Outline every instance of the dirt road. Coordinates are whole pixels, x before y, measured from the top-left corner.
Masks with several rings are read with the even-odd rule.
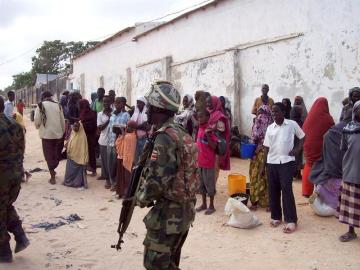
[[[117,242],[117,222],[122,201],[113,198],[111,192],[103,188],[104,182],[88,177],[89,189],[81,191],[61,185],[64,172],[65,161],[62,161],[58,171],[57,184],[53,186],[47,183],[48,173],[34,173],[30,181],[23,186],[16,205],[31,242],[29,248],[14,256],[14,262],[10,265],[0,265],[0,269],[8,270],[43,269],[90,269],[133,270],[142,269],[143,241],[145,230],[142,219],[147,209],[136,209],[121,252],[110,249],[110,245]],[[304,199],[300,195],[300,182],[294,183],[299,221],[298,230],[292,235],[284,235],[281,227],[274,229],[269,226],[269,214],[262,210],[255,212],[264,224],[252,230],[244,230],[223,226],[227,219],[223,210],[227,197],[227,173],[222,173],[218,185],[218,193],[216,197],[216,213],[210,217],[199,213],[183,249],[181,264],[181,269],[193,270],[238,269],[254,270],[261,269],[294,269],[303,270],[307,269],[360,270],[360,239],[348,243],[341,243],[337,240],[338,236],[346,230],[346,226],[341,224],[334,218],[321,218],[314,215]],[[27,117],[26,121],[27,129],[27,144],[25,162],[26,169],[42,168],[46,169],[38,133]],[[65,225],[53,230],[33,229],[31,225],[41,222],[56,222],[62,217],[77,213],[83,220],[69,225]],[[249,162],[236,159],[232,159],[232,171],[247,174]],[[62,201],[57,207],[54,198]]]

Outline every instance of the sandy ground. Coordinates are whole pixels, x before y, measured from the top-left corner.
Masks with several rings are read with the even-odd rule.
[[[62,161],[58,169],[57,184],[53,186],[47,183],[48,173],[35,173],[28,183],[24,183],[19,197],[15,204],[31,242],[30,246],[24,251],[14,256],[14,262],[10,265],[0,265],[0,270],[51,269],[114,269],[130,270],[143,269],[142,264],[143,249],[142,242],[146,232],[142,220],[148,209],[136,209],[132,222],[124,239],[123,248],[119,253],[109,246],[117,242],[118,236],[116,232],[121,205],[121,201],[113,198],[111,192],[103,188],[104,182],[88,177],[89,189],[81,191],[61,185],[64,174],[65,161]],[[190,270],[233,269],[337,269],[360,269],[360,239],[347,243],[341,243],[337,240],[338,236],[346,230],[346,226],[341,224],[334,218],[322,218],[314,215],[304,198],[300,196],[300,182],[294,183],[299,221],[298,231],[291,235],[285,235],[280,227],[275,229],[269,226],[269,214],[262,210],[255,212],[264,224],[252,230],[244,230],[223,226],[228,219],[223,210],[227,197],[227,172],[223,172],[218,183],[218,193],[216,197],[217,212],[213,216],[197,215],[195,223],[183,248],[181,268]],[[31,169],[38,167],[46,169],[38,134],[30,121],[26,117],[27,133],[27,146],[25,160],[25,169]],[[82,217],[82,221],[67,225],[49,231],[31,228],[32,224],[48,221],[58,221],[60,216],[67,216],[75,213]],[[237,159],[232,159],[232,171],[248,174],[248,162]],[[51,197],[63,200],[57,207]]]

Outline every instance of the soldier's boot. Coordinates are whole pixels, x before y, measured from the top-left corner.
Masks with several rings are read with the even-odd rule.
[[[14,252],[17,253],[25,249],[30,243],[29,239],[27,238],[25,233],[20,223],[15,226],[11,230],[15,237],[16,244]]]
[[[12,253],[9,242],[2,242],[4,243],[0,243],[0,263],[11,263],[13,258],[12,255]]]
[[[16,242],[15,251],[13,252],[17,253],[20,252],[25,249],[25,248],[29,246],[30,242],[28,238],[27,238],[25,234],[23,234],[19,237],[15,237]]]
[[[49,182],[49,183],[53,185],[56,184],[56,178],[55,180],[56,172],[54,170],[50,170],[50,177],[51,175]]]

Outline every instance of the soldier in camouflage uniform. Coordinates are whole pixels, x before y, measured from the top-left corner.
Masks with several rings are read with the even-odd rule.
[[[22,128],[12,119],[7,118],[4,113],[4,99],[0,95],[0,262],[12,262],[12,254],[9,243],[10,239],[9,231],[14,234],[16,242],[15,253],[19,252],[26,248],[29,244],[29,240],[27,239],[19,218],[13,205],[12,205],[16,200],[20,190],[23,173],[23,160],[25,144],[24,141],[24,134]]]
[[[195,217],[195,206],[196,200],[195,193],[199,185],[196,166],[197,160],[197,149],[191,137],[182,126],[174,123],[174,115],[178,110],[181,100],[180,93],[168,82],[157,82],[152,85],[151,91],[145,97],[148,101],[149,106],[148,117],[148,122],[153,125],[154,131],[153,135],[154,141],[152,151],[143,154],[148,156],[141,176],[141,185],[136,195],[138,205],[145,207],[153,206],[144,219],[147,231],[144,243],[145,248],[144,255],[144,267],[149,270],[171,269],[179,269],[181,249],[186,239],[190,227]]]

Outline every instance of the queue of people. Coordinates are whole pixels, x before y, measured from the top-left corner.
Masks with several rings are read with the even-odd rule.
[[[319,97],[308,112],[302,97],[296,96],[293,103],[287,97],[276,103],[269,95],[269,86],[265,83],[261,89],[262,95],[256,99],[251,111],[255,116],[250,139],[256,146],[255,154],[251,160],[249,169],[251,210],[255,210],[259,207],[264,208],[271,212],[271,226],[276,227],[281,224],[283,215],[285,220],[284,233],[293,233],[297,226],[297,216],[292,184],[293,178],[302,180],[302,196],[309,198],[314,192],[327,194],[328,202],[333,208],[339,206],[334,202],[340,193],[340,173],[332,175],[327,179],[314,179],[319,168],[327,168],[327,162],[334,162],[327,157],[334,157],[337,150],[328,147],[339,147],[339,142],[334,143],[332,139],[333,135],[343,134],[347,123],[357,120],[349,117],[359,96],[359,88],[350,89],[349,97],[341,115],[340,129],[337,127],[330,113],[327,98]],[[115,97],[114,91],[110,91],[106,96],[104,88],[99,88],[96,94],[92,94],[92,104],[80,97],[78,92],[65,93],[67,105],[61,100],[61,106],[55,106],[58,114],[62,110],[66,117],[65,134],[62,139],[66,141],[68,162],[66,175],[72,175],[72,180],[67,176],[64,184],[77,187],[87,187],[86,171],[90,171],[93,177],[96,173],[96,151],[98,147],[101,164],[101,175],[96,179],[105,180],[105,188],[115,192],[119,198],[125,196],[132,170],[142,152],[146,139],[153,131],[148,123],[148,100],[143,97],[136,98],[136,106],[128,111],[125,97]],[[202,204],[195,210],[210,215],[216,211],[214,204],[216,185],[220,170],[230,170],[230,133],[232,122],[231,107],[227,98],[213,96],[207,92],[199,90],[194,97],[186,94],[182,100],[182,109],[177,112],[174,117],[175,122],[184,128],[198,145],[198,164],[200,180],[200,192],[202,196]],[[54,157],[62,158],[58,147],[62,147],[60,133],[64,133],[62,124],[58,124],[58,131],[55,137],[42,136],[45,157],[48,163],[51,176],[50,183],[54,183],[55,175],[54,171],[58,163]],[[80,146],[76,148],[84,156],[80,161],[74,159],[74,142]],[[35,123],[39,126],[39,121],[46,119],[39,107]],[[61,141],[50,146],[47,142],[55,139]],[[86,152],[82,147],[84,139],[88,142]],[[49,101],[49,97],[44,93],[44,102]],[[337,179],[335,182],[328,179]],[[58,123],[64,121],[60,118]],[[47,129],[51,129],[50,123]]]
[[[35,111],[34,122],[39,131],[44,155],[50,174],[49,184],[56,184],[56,171],[60,160],[66,157],[66,170],[63,185],[83,189],[88,187],[87,175],[96,176],[97,155],[101,159],[101,175],[96,179],[105,181],[104,187],[112,191],[119,198],[123,198],[127,192],[133,167],[144,153],[145,142],[150,137],[155,138],[153,150],[146,154],[145,172],[141,176],[144,180],[135,198],[141,207],[148,206],[155,200],[156,204],[145,218],[147,233],[144,243],[145,247],[144,262],[145,267],[163,263],[161,258],[167,258],[169,265],[179,266],[181,248],[186,239],[189,228],[194,219],[195,212],[204,212],[205,216],[215,213],[216,186],[220,170],[230,170],[230,132],[233,120],[229,101],[225,96],[218,97],[202,90],[196,91],[195,96],[185,95],[182,100],[182,107],[180,111],[181,96],[171,83],[161,81],[153,84],[148,96],[136,98],[136,107],[128,107],[126,97],[116,97],[115,90],[110,90],[107,96],[104,88],[99,88],[96,94],[91,95],[91,103],[80,95],[79,91],[65,91],[59,102],[54,101],[50,92],[43,92],[41,101]],[[351,88],[341,114],[340,121],[337,125],[330,114],[328,100],[323,97],[317,98],[308,112],[301,96],[296,96],[293,103],[287,97],[276,103],[269,95],[269,86],[265,84],[261,88],[262,95],[256,99],[251,111],[255,116],[250,138],[256,147],[249,169],[251,210],[256,211],[260,206],[270,211],[270,226],[276,228],[284,222],[283,233],[294,233],[299,223],[292,184],[294,178],[302,178],[302,195],[306,197],[317,196],[326,204],[336,210],[339,221],[349,226],[347,232],[338,237],[340,241],[347,242],[357,238],[354,227],[360,227],[360,168],[359,164],[360,140],[360,88]],[[24,129],[14,111],[14,94],[9,92],[7,102],[0,96],[0,127],[6,143],[1,145],[2,152],[10,153],[0,163],[4,170],[0,172],[5,184],[0,187],[2,202],[0,212],[0,262],[12,260],[8,231],[14,233],[16,242],[15,252],[20,252],[30,244],[12,205],[18,195],[9,198],[9,194],[17,194],[24,171],[22,163],[24,151]],[[172,221],[175,216],[178,224],[171,234],[162,235],[158,228],[163,223],[151,223],[156,211],[162,212],[164,220]],[[195,191],[200,192],[202,199],[200,205],[195,209]],[[9,180],[17,182],[12,191],[7,189]],[[9,166],[18,168],[15,174],[9,174]],[[17,105],[20,116],[24,106]],[[183,214],[179,214],[178,209],[187,209]],[[155,242],[160,249],[152,248]],[[169,186],[169,179],[176,182]],[[20,122],[17,126],[12,119]]]
[[[123,198],[127,193],[133,167],[142,155],[147,138],[158,135],[159,130],[154,123],[159,123],[185,136],[181,139],[170,131],[163,130],[169,137],[159,136],[163,139],[149,155],[147,166],[154,162],[161,167],[161,173],[170,175],[179,152],[173,143],[186,145],[188,152],[181,148],[181,159],[191,165],[188,169],[192,169],[194,164],[198,172],[199,188],[196,184],[196,178],[192,179],[192,191],[195,187],[203,199],[197,209],[192,201],[193,211],[211,215],[216,211],[215,204],[216,188],[220,170],[230,170],[230,134],[233,119],[229,99],[223,96],[217,97],[203,90],[196,91],[195,96],[185,95],[182,100],[182,109],[180,109],[180,95],[169,82],[153,83],[151,95],[137,98],[135,107],[129,106],[125,97],[116,97],[115,90],[110,90],[106,96],[105,88],[100,88],[91,95],[91,103],[82,97],[79,91],[65,91],[57,104],[50,92],[43,91],[41,101],[35,111],[34,121],[42,142],[43,151],[50,175],[49,184],[56,184],[57,177],[56,170],[61,159],[67,158],[65,175],[63,185],[83,189],[88,188],[87,176],[97,176],[97,157],[101,163],[101,171],[98,180],[104,180],[104,187],[113,192],[119,198]],[[360,87],[352,88],[341,113],[340,121],[337,125],[330,113],[328,101],[325,97],[317,98],[308,112],[302,97],[296,96],[293,102],[288,98],[284,98],[279,102],[275,102],[269,95],[269,86],[265,83],[261,88],[262,95],[255,100],[251,113],[255,116],[251,132],[251,141],[257,146],[249,168],[251,210],[256,211],[260,206],[270,212],[270,226],[277,227],[284,221],[283,233],[294,233],[299,225],[294,193],[292,188],[293,178],[300,178],[302,182],[302,195],[311,198],[315,194],[326,204],[337,211],[338,220],[348,226],[348,231],[339,237],[339,241],[346,242],[356,238],[355,227],[360,227],[360,170],[358,155],[360,148]],[[13,124],[4,119],[14,119],[22,128],[22,137],[26,131],[21,119],[24,107],[20,101],[17,105],[18,113],[14,112],[14,93],[10,91],[6,102],[0,98],[0,113],[5,131]],[[21,228],[21,223],[17,223],[15,232],[18,252],[27,247],[29,242]],[[0,246],[7,252],[2,260],[12,260],[8,248],[7,234],[1,231]],[[185,242],[188,226],[186,230],[179,232],[179,237]],[[23,159],[23,148],[18,148],[19,161]],[[142,195],[138,195],[139,202],[146,202]],[[145,194],[150,191],[142,188],[139,194]],[[194,154],[194,147],[192,142],[196,142],[197,154]],[[191,216],[186,226],[193,222]],[[21,164],[21,178],[24,172]]]

